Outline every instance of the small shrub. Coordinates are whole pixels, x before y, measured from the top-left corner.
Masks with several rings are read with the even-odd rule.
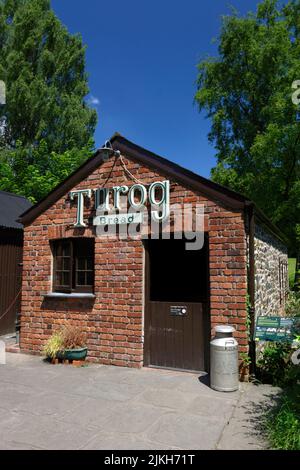
[[[78,327],[71,325],[66,325],[61,328],[61,330],[53,333],[46,343],[44,347],[43,352],[45,356],[51,359],[55,358],[66,349],[75,349],[85,347],[86,343],[86,336],[84,332]]]
[[[287,315],[289,316],[293,316],[300,317],[300,292],[296,292],[290,291],[292,292],[289,292],[286,304],[285,310]]]
[[[251,363],[252,362],[250,357],[248,353],[242,352],[241,354],[240,352],[240,357],[242,366],[245,367],[249,367]]]
[[[64,326],[61,332],[62,336],[63,349],[74,349],[81,348],[86,346],[86,337],[85,333],[81,330],[81,328],[71,325],[67,325],[65,326]]]
[[[259,379],[263,382],[271,383],[276,386],[286,386],[295,383],[295,381],[299,375],[299,367],[293,364],[290,359],[293,352],[291,344],[284,342],[269,342],[261,352],[257,362],[258,372]]]
[[[63,348],[63,341],[62,332],[60,331],[52,334],[52,335],[47,341],[44,347],[43,352],[45,356],[49,358],[54,359],[57,355]]]

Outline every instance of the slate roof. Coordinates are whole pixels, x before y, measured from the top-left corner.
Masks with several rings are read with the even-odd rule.
[[[4,191],[0,191],[0,228],[11,228],[22,229],[23,225],[17,221],[17,220],[23,212],[29,209],[32,205],[25,197]]]

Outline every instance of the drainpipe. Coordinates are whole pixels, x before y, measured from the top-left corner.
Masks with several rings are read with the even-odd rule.
[[[248,223],[249,245],[249,262],[248,285],[248,290],[250,305],[250,309],[249,313],[250,317],[250,327],[249,350],[249,356],[251,360],[250,369],[250,374],[255,376],[256,368],[256,347],[254,335],[255,333],[255,266],[254,243],[255,225],[254,204],[249,202],[246,206],[248,214]]]

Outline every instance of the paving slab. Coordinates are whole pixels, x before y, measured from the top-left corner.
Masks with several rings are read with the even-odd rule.
[[[174,389],[168,390],[160,388],[159,384],[156,386],[146,390],[137,397],[137,403],[151,404],[159,408],[170,410],[175,410],[184,412],[190,405],[198,399],[198,395],[196,393],[184,392]]]
[[[238,406],[235,407],[231,418],[225,427],[216,448],[223,450],[230,450],[234,449],[245,450],[259,450],[268,449],[269,445],[264,432],[262,420],[264,415],[276,404],[282,389],[263,384],[255,385],[250,383],[245,386],[239,400]]]
[[[108,450],[106,449],[115,450],[178,450],[177,447],[168,446],[154,442],[150,441],[145,438],[137,436],[133,436],[129,434],[101,432],[94,437],[89,443],[80,449],[87,450]]]
[[[105,430],[109,432],[114,432],[130,434],[139,434],[144,433],[156,422],[163,416],[169,413],[158,407],[145,404],[135,403],[128,403],[126,407],[118,407],[110,417],[105,424]]]
[[[58,419],[60,419],[67,423],[71,424],[74,426],[79,427],[83,426],[89,428],[97,429],[97,433],[101,429],[105,428],[105,424],[108,420],[118,409],[118,405],[114,402],[105,399],[99,398],[85,398],[78,400],[78,405],[74,408],[65,410]]]
[[[275,404],[281,390],[266,386],[255,386],[251,384],[241,384],[238,391],[231,393],[216,392],[209,387],[208,376],[160,369],[134,369],[90,364],[86,367],[77,368],[64,365],[52,365],[43,361],[42,357],[7,353],[7,365],[0,365],[0,449],[170,449],[265,449],[268,445],[258,424],[267,407]]]
[[[21,422],[11,428],[6,429],[3,445],[18,449],[33,448],[55,450],[75,450],[87,443],[95,436],[95,431],[84,428],[79,428],[68,423],[51,418],[53,417],[35,416],[23,413]]]
[[[202,395],[197,397],[191,400],[186,410],[189,413],[197,415],[206,416],[213,416],[218,417],[223,420],[228,421],[234,413],[235,406],[237,401],[229,398],[223,397],[214,397],[213,399],[209,396],[200,394]]]
[[[221,435],[223,429],[226,423],[225,418],[196,415],[184,413],[186,414],[173,413],[162,416],[158,422],[152,427],[147,436],[151,440],[157,442],[162,445],[169,445],[176,446],[183,449],[192,449],[209,450],[214,449]]]

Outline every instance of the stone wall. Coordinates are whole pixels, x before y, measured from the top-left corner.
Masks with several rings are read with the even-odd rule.
[[[288,260],[287,249],[281,241],[260,225],[256,223],[255,232],[255,309],[256,316],[267,315],[277,315],[283,313],[285,302],[285,295],[288,284],[287,269],[287,264]]]

